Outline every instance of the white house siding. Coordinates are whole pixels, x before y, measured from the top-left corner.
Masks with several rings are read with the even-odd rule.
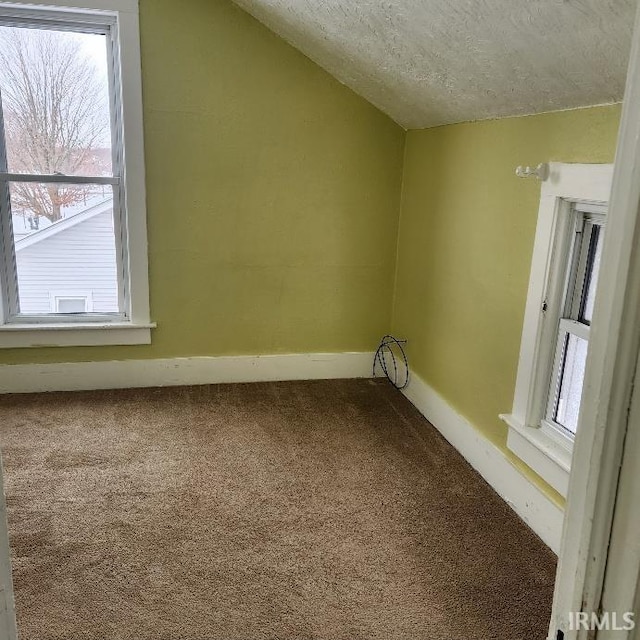
[[[20,302],[20,312],[25,313],[52,313],[52,296],[91,296],[93,312],[118,312],[117,271],[112,210],[108,210],[23,248],[17,247],[16,255]]]

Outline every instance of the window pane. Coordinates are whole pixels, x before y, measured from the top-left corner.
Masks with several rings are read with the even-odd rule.
[[[8,171],[12,173],[105,176],[112,173],[108,75],[106,36],[30,28],[8,27],[0,27],[0,85],[7,151]]]
[[[90,295],[93,302],[93,313],[114,313],[119,311],[118,285],[112,190],[111,186],[26,183],[10,183],[10,189],[20,313],[33,314],[55,313],[56,306],[52,303],[56,296],[68,298],[85,298]]]
[[[574,434],[576,433],[584,379],[588,342],[568,332],[565,339],[565,349],[562,368],[560,374],[560,382],[556,409],[554,419],[558,423]]]
[[[597,284],[603,244],[603,237],[602,228],[598,226],[594,226],[591,238],[589,253],[588,269],[585,280],[585,289],[581,312],[580,316],[580,320],[591,324]]]

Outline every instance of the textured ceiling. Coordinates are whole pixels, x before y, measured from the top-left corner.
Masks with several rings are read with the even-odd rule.
[[[620,101],[623,93],[636,0],[235,0],[236,3],[406,128],[422,128],[448,123],[542,112]]]

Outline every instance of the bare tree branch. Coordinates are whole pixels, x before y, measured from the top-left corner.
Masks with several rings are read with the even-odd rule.
[[[19,173],[103,175],[110,171],[110,162],[106,162],[100,148],[109,145],[109,118],[106,86],[74,34],[38,29],[3,27],[0,31],[0,84],[9,171]],[[54,222],[60,219],[62,207],[74,204],[86,197],[86,188],[60,184],[14,183],[11,188],[12,204],[37,222],[40,216]]]

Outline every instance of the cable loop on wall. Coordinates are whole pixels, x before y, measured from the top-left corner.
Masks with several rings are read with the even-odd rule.
[[[401,390],[407,387],[409,380],[409,373],[408,360],[403,347],[407,340],[398,339],[391,335],[385,335],[382,339],[379,346],[376,351],[373,363],[373,377],[376,377],[376,370],[381,370],[384,375],[396,389]],[[402,360],[399,367],[399,360]]]

